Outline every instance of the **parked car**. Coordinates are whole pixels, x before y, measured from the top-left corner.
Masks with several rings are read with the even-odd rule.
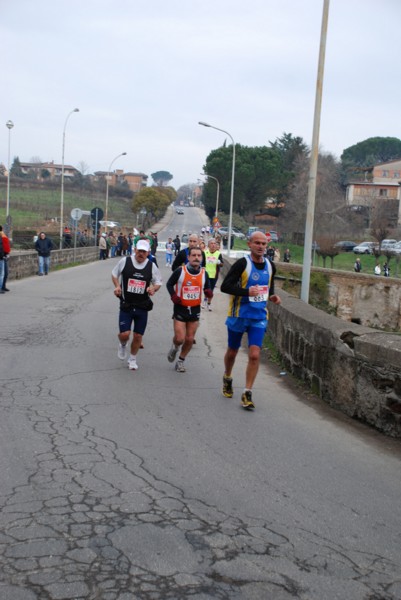
[[[392,249],[392,248],[397,242],[397,240],[393,239],[383,239],[381,243],[381,250],[383,250]]]
[[[236,237],[240,239],[244,239],[246,238],[245,234],[235,227],[232,227],[232,236]],[[218,234],[224,236],[224,235],[228,235],[229,228],[227,227],[220,227],[218,230]]]
[[[354,247],[353,252],[356,254],[373,254],[373,251],[376,246],[377,248],[377,244],[374,242],[365,241]]]
[[[269,231],[270,237],[271,242],[278,243],[279,241],[279,236],[277,232],[275,231]]]
[[[401,241],[398,242],[394,244],[389,248],[390,252],[396,256],[397,256],[401,255]]]
[[[340,251],[349,252],[353,251],[354,249],[357,245],[357,243],[352,241],[340,241],[334,244],[334,248],[336,248],[340,250]]]

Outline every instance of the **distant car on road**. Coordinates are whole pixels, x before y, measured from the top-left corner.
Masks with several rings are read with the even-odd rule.
[[[182,215],[184,214],[184,210],[180,208],[176,208],[176,214]]]
[[[245,234],[235,227],[232,227],[232,236],[236,237],[240,239],[244,239],[246,238]],[[219,235],[223,236],[228,235],[229,228],[227,227],[220,227],[218,230]]]
[[[334,244],[334,248],[341,250],[339,251],[349,252],[353,251],[356,246],[359,245],[355,242],[351,241],[340,241]]]
[[[377,244],[374,242],[365,241],[354,247],[353,252],[356,254],[373,254],[373,252]]]

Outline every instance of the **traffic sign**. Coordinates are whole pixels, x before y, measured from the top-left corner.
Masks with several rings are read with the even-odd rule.
[[[268,231],[265,235],[266,235],[267,241],[268,242],[272,241],[271,240],[271,235]]]
[[[91,210],[91,218],[95,221],[99,221],[103,219],[104,213],[102,209],[97,207],[96,207]]]
[[[75,208],[71,210],[71,217],[74,221],[78,221],[82,218],[83,214],[83,212],[82,210],[78,208]]]

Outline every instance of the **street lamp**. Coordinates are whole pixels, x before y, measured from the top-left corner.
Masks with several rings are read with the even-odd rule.
[[[214,126],[204,122],[199,122],[200,125],[218,130],[228,135],[232,142],[233,148],[232,171],[231,185],[230,198],[229,221],[228,228],[228,242],[227,255],[230,256],[231,245],[232,225],[233,208],[234,190],[235,165],[235,143],[233,138],[231,134],[227,131]]]
[[[10,198],[10,152],[11,134],[11,130],[14,126],[14,123],[10,120],[9,119],[6,123],[6,127],[7,127],[9,131],[8,142],[8,167],[7,188],[7,192],[6,215],[6,221],[8,227],[9,208]],[[7,229],[7,234],[8,236],[9,232]]]
[[[61,184],[61,191],[60,214],[60,250],[62,249],[63,243],[63,221],[64,199],[64,162],[65,140],[65,133],[68,120],[71,115],[76,112],[80,112],[78,108],[75,108],[68,114],[64,124],[62,144],[62,161]]]
[[[218,219],[218,213],[219,201],[220,185],[219,180],[215,177],[208,174],[202,173],[200,174],[203,175],[216,181],[217,185],[216,205],[215,214],[215,218]]]
[[[114,158],[110,164],[106,180],[106,193],[105,214],[105,231],[107,230],[108,212],[109,187],[109,181],[111,168],[114,163],[119,157],[124,156],[128,153],[124,152],[118,155]]]

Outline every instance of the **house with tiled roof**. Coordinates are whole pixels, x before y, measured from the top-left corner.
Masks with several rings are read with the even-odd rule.
[[[347,206],[357,209],[370,209],[379,202],[389,200],[399,204],[397,212],[398,216],[397,221],[394,226],[401,226],[401,158],[377,164],[369,168],[365,169],[365,181],[350,181],[347,186],[346,193],[346,202]]]

